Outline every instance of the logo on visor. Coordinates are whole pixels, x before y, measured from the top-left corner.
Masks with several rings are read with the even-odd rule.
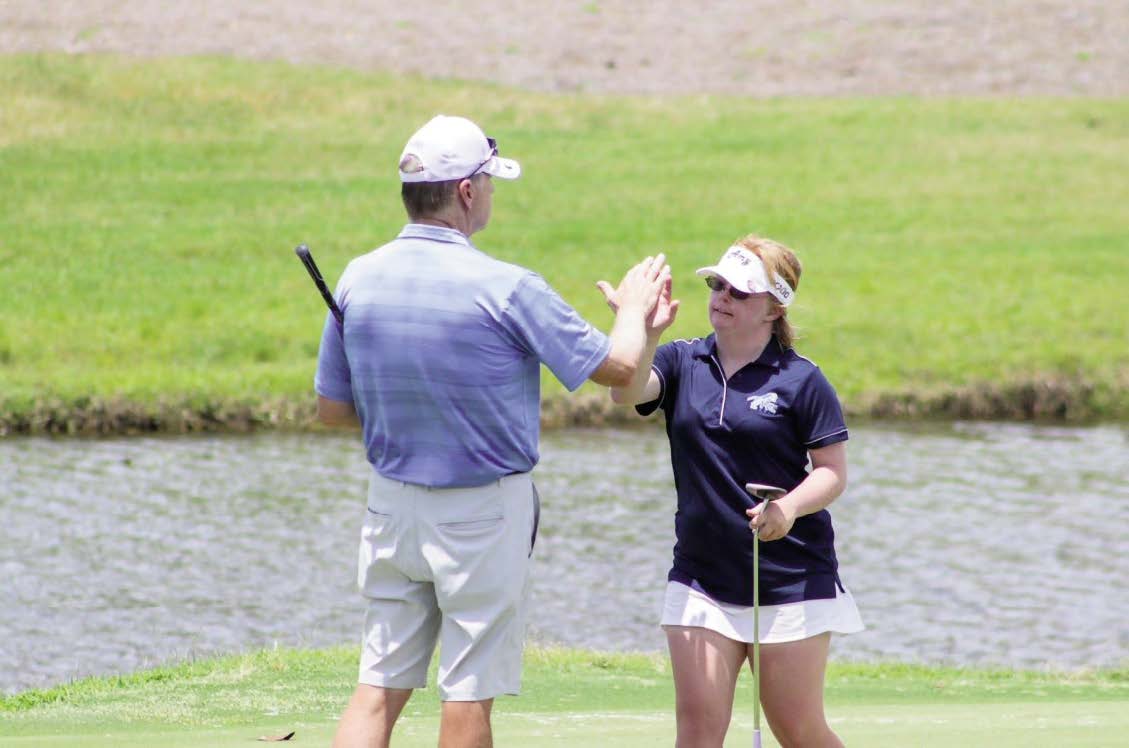
[[[748,266],[751,262],[751,260],[744,250],[737,248],[731,248],[723,259],[729,259],[737,262],[743,266]]]
[[[790,286],[778,277],[774,276],[773,280],[773,284],[778,300],[786,304],[792,300],[793,292]]]
[[[778,411],[778,396],[776,392],[771,392],[764,395],[754,395],[747,398],[750,409],[761,413],[770,414],[776,414]]]

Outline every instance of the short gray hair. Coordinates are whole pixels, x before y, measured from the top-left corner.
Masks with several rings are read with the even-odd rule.
[[[426,182],[402,183],[401,198],[410,219],[426,218],[441,212],[449,205],[455,194],[457,185],[461,180],[450,180],[441,182]]]

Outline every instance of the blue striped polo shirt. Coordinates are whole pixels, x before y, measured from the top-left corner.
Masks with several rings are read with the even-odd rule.
[[[590,325],[537,274],[519,266],[494,259],[474,247],[460,231],[409,223],[395,240],[349,263],[334,294],[345,315],[343,332],[331,314],[326,316],[314,385],[318,394],[335,401],[352,402],[360,417],[368,460],[383,477],[431,487],[465,487],[483,485],[508,474],[530,471],[537,463],[540,420],[540,363],[544,363],[569,391],[577,389],[600,366],[610,350],[610,338]]]
[[[660,408],[665,412],[678,505],[675,521],[676,542],[670,580],[699,585],[710,597],[725,603],[752,606],[752,537],[745,511],[756,502],[743,488],[748,481],[793,489],[807,477],[808,451],[847,440],[848,433],[836,393],[817,365],[772,338],[758,358],[725,379],[717,353],[715,335],[702,339],[672,341],[657,348],[653,366],[661,384],[659,399],[636,407],[645,416]],[[798,518],[786,538],[760,544],[760,604],[771,605],[835,597],[838,575],[831,515],[826,509]]]

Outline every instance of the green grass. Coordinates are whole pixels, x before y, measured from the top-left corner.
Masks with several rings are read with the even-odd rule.
[[[407,135],[436,112],[461,113],[480,121],[525,168],[520,182],[497,184],[494,222],[474,240],[493,255],[537,269],[586,316],[606,330],[611,322],[593,281],[617,278],[629,261],[660,249],[670,256],[683,309],[671,338],[706,333],[705,290],[692,271],[715,260],[732,239],[755,230],[797,248],[808,269],[792,316],[804,333],[799,350],[821,363],[849,405],[892,393],[931,393],[1041,381],[1082,383],[1090,415],[1129,418],[1129,404],[1116,394],[1129,378],[1129,180],[1129,100],[1047,99],[752,99],[713,97],[636,98],[538,94],[486,85],[221,59],[154,60],[39,55],[0,57],[0,389],[9,411],[19,413],[53,397],[67,404],[116,398],[145,405],[166,398],[196,404],[308,399],[323,309],[291,248],[307,240],[332,285],[348,259],[390,239],[404,222],[394,166]]]
[[[32,691],[0,700],[0,746],[239,746],[259,736],[296,730],[302,744],[328,744],[338,715],[352,689],[356,654],[353,647],[313,651],[276,650],[162,668],[127,676],[88,679],[46,691]],[[1073,674],[939,669],[905,665],[832,664],[827,680],[827,711],[832,724],[848,744],[872,746],[1100,746],[1114,744],[1129,726],[1129,673],[1122,669]],[[522,697],[499,699],[494,709],[498,745],[652,746],[673,743],[673,691],[667,659],[656,655],[599,653],[544,648],[527,651]],[[434,687],[415,693],[399,725],[397,746],[435,745],[438,703]],[[729,745],[749,745],[752,728],[751,679],[742,675]]]

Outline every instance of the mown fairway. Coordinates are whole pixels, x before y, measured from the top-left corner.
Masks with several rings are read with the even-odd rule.
[[[672,337],[706,333],[704,285],[692,275],[741,234],[755,230],[794,245],[808,266],[793,315],[805,332],[799,350],[820,362],[849,405],[888,392],[938,393],[962,387],[1052,380],[1087,384],[1084,412],[1112,417],[1129,416],[1118,389],[1129,377],[1129,301],[1129,100],[1008,100],[641,98],[535,94],[483,85],[214,59],[134,60],[96,57],[16,56],[0,59],[0,409],[19,414],[50,397],[69,404],[116,397],[142,404],[168,399],[189,404],[307,402],[323,308],[291,249],[306,240],[332,285],[348,259],[391,238],[403,223],[395,164],[406,136],[435,112],[462,113],[480,121],[526,169],[519,183],[497,185],[494,222],[474,240],[486,251],[539,270],[588,317],[606,330],[611,320],[593,281],[617,278],[630,261],[659,249],[670,255],[683,310]]]
[[[295,731],[300,745],[327,745],[355,674],[353,648],[318,651],[272,651],[145,672],[121,678],[91,679],[50,691],[28,693],[0,701],[0,746],[241,746],[258,737]],[[839,665],[830,668],[827,693],[829,719],[848,745],[941,748],[966,745],[1005,748],[1115,745],[1129,727],[1129,684],[1125,670],[1070,675],[930,669],[895,665]],[[495,709],[496,741],[501,746],[599,746],[652,748],[674,743],[673,690],[666,658],[646,655],[604,655],[581,651],[533,649],[527,653],[523,696],[498,700]],[[434,746],[437,732],[438,702],[433,688],[415,694],[398,729],[397,746]],[[728,745],[746,746],[752,743],[751,680],[744,674]],[[777,745],[764,727],[765,746]]]

